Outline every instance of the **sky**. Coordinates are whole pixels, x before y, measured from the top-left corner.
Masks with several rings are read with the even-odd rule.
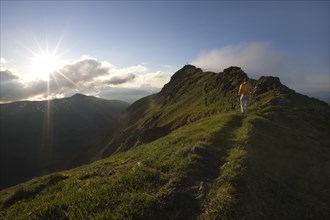
[[[330,79],[329,74],[330,46],[329,1],[176,1],[5,1],[1,0],[1,43],[0,47],[1,63],[1,103],[23,100],[39,100],[68,97],[76,93],[81,93],[107,99],[118,99],[131,103],[140,98],[159,91],[175,72],[188,63],[207,71],[222,72],[226,67],[239,66],[252,78],[257,79],[261,76],[279,76],[282,83],[298,92],[329,102]]]

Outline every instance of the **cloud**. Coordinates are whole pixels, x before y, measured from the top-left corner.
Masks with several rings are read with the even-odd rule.
[[[53,73],[53,78],[57,85],[61,85],[61,87],[73,88],[80,87],[84,88],[84,87],[92,85],[93,83],[102,84],[118,85],[126,83],[134,80],[137,74],[144,73],[148,71],[147,67],[140,65],[127,67],[123,68],[119,68],[106,61],[98,61],[97,59],[85,56],[81,59],[72,64],[64,66],[63,68]]]
[[[245,43],[234,45],[229,45],[222,48],[204,52],[200,54],[197,58],[192,61],[193,64],[205,70],[209,70],[219,72],[228,67],[233,66],[240,66],[251,78],[258,78],[263,75],[267,75],[278,76],[284,84],[297,91],[306,93],[307,91],[311,92],[320,90],[329,91],[329,63],[324,63],[320,65],[307,58],[307,56],[303,55],[298,56],[286,51],[278,49],[270,42],[254,42],[250,43]]]
[[[256,74],[261,74],[269,71],[279,64],[279,53],[273,48],[269,42],[255,42],[251,43],[247,43],[235,45],[231,45],[224,47],[220,49],[216,49],[206,52],[204,52],[191,62],[193,64],[204,69],[215,71],[221,71],[226,68],[232,66],[237,66],[242,67],[242,69],[246,71],[250,71]]]
[[[138,75],[136,79],[136,84],[137,84],[141,87],[154,87],[161,88],[163,87],[165,83],[169,82],[170,79],[173,74],[172,72],[156,71],[158,72],[154,72],[142,75]]]
[[[19,77],[15,75],[12,71],[8,70],[3,70],[5,71],[0,71],[0,78],[2,82],[7,82],[14,81],[19,79]]]
[[[105,81],[110,84],[115,85],[123,84],[127,82],[132,81],[135,77],[135,75],[131,73],[126,74],[121,76],[114,76],[109,79],[110,80]]]
[[[1,57],[0,60],[0,71],[5,71],[6,69],[6,67],[5,67],[7,63],[7,60],[5,58]]]
[[[23,85],[20,83],[19,78],[13,71],[7,70],[3,70],[5,71],[0,71],[0,95],[1,101],[8,102],[6,101],[16,100],[21,97],[26,97],[24,91]]]
[[[25,81],[20,78],[23,74],[17,73],[9,70],[1,71],[1,102],[6,102],[30,99],[31,100],[41,100],[49,98],[55,98],[66,97],[78,92],[90,95],[99,96],[106,99],[120,98],[122,100],[132,102],[136,98],[144,97],[141,95],[149,94],[154,91],[158,91],[170,78],[171,74],[159,71],[155,72],[150,71],[147,67],[140,65],[131,66],[120,68],[106,61],[100,61],[95,58],[87,56],[84,56],[70,64],[64,66],[51,74],[48,81],[34,79],[29,81]],[[128,92],[123,92],[126,87]],[[108,96],[112,94],[116,97]]]
[[[7,62],[4,57],[3,59],[1,56],[0,60],[0,64],[6,64]]]
[[[77,87],[84,86],[84,84],[94,80],[99,77],[111,75],[112,65],[110,64],[105,64],[95,59],[88,58],[86,59],[80,60],[72,64],[64,66],[61,70],[56,71],[52,74],[53,80],[56,84],[62,87],[73,88]]]

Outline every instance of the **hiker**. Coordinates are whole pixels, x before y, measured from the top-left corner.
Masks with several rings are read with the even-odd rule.
[[[238,95],[240,97],[240,101],[241,111],[243,113],[247,113],[248,111],[248,106],[250,98],[250,94],[253,93],[254,89],[252,85],[248,82],[248,78],[245,78],[243,83],[241,84],[239,88]]]

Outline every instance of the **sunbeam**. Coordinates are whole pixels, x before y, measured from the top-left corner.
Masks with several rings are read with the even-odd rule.
[[[59,70],[58,70],[53,73],[52,74],[53,78],[56,80],[57,83],[56,76],[55,77],[54,73],[60,73],[58,74],[64,78],[73,85],[79,90],[81,90],[80,86],[73,81],[67,76]]]

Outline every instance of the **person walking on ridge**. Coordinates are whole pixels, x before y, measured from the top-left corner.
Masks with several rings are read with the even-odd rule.
[[[245,78],[243,83],[241,84],[239,88],[238,95],[240,97],[240,101],[241,111],[243,113],[247,113],[248,111],[248,106],[250,98],[250,94],[253,93],[254,89],[252,85],[249,83],[247,78]]]

